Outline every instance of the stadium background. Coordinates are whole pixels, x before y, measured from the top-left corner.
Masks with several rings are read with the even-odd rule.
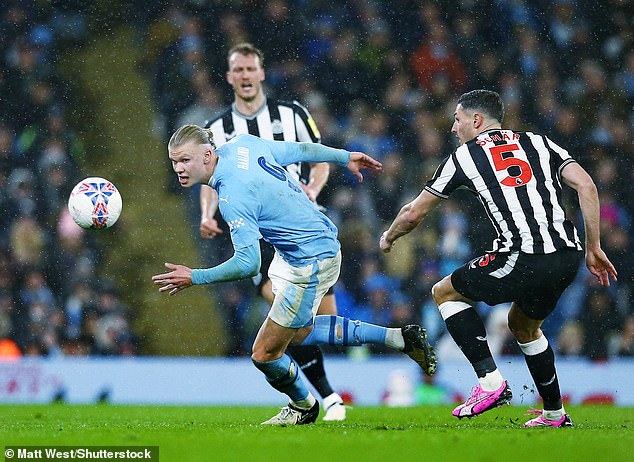
[[[387,258],[376,251],[378,238],[402,203],[415,195],[440,159],[456,146],[449,132],[455,99],[463,91],[484,86],[501,92],[507,105],[506,126],[543,131],[570,151],[594,177],[601,193],[604,246],[620,272],[619,283],[607,290],[596,287],[584,268],[545,328],[559,355],[600,361],[634,354],[634,312],[631,265],[633,189],[634,63],[632,2],[626,0],[533,2],[514,0],[443,2],[345,2],[339,5],[308,0],[149,2],[124,1],[4,1],[0,7],[0,336],[4,353],[55,358],[78,355],[111,356],[155,355],[168,356],[245,355],[265,309],[244,283],[188,291],[175,298],[161,297],[149,281],[166,260],[208,267],[222,257],[224,249],[198,238],[196,194],[180,191],[171,177],[164,146],[170,131],[185,121],[200,123],[232,100],[224,78],[226,49],[246,39],[265,51],[268,93],[295,97],[310,109],[326,144],[362,150],[384,161],[385,172],[357,187],[342,171],[334,171],[321,200],[339,227],[344,253],[343,273],[337,292],[342,314],[392,325],[421,320],[437,342],[442,360],[457,357],[429,297],[429,285],[488,244],[491,230],[477,204],[465,197],[466,206],[447,200],[435,216]],[[81,232],[64,213],[67,194],[78,179],[95,174],[115,182],[125,199],[122,218],[113,229],[102,233]],[[518,353],[503,325],[505,307],[484,310],[496,354]],[[575,200],[568,198],[571,218],[580,226]],[[361,354],[382,355],[386,352],[361,350]]]

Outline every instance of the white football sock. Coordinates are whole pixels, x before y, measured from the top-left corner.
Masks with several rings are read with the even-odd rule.
[[[504,379],[497,368],[495,371],[487,373],[484,377],[478,379],[478,381],[483,390],[488,391],[494,391],[498,389],[503,385]]]
[[[385,341],[385,345],[393,349],[400,351],[404,350],[405,344],[404,339],[402,334],[402,330],[399,328],[387,328],[386,331]]]
[[[565,413],[564,407],[562,406],[563,407],[558,410],[544,410],[543,412],[543,416],[546,420],[557,421],[561,419]]]
[[[340,403],[343,404],[342,398],[337,393],[333,393],[328,396],[324,398],[323,399],[323,405],[324,409],[327,409],[336,403]]]
[[[304,410],[307,410],[311,408],[315,404],[316,400],[314,396],[309,392],[308,396],[303,400],[297,401],[298,402],[292,401],[291,402],[294,407]]]

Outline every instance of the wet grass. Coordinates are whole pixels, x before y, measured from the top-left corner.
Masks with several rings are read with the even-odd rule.
[[[268,428],[258,424],[278,411],[270,407],[182,407],[98,405],[82,406],[57,404],[36,406],[0,406],[0,440],[3,445],[145,445],[160,446],[160,461],[383,461],[503,461],[531,461],[551,459],[559,461],[626,461],[634,448],[634,409],[608,406],[570,406],[568,410],[576,426],[571,429],[523,429],[525,407],[508,406],[469,420],[457,420],[450,415],[450,408],[445,406],[401,408],[357,407],[350,409],[345,423],[327,423],[320,420],[314,425],[288,428]]]

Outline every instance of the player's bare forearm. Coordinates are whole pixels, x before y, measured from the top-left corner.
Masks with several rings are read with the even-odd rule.
[[[579,201],[584,223],[586,250],[586,265],[591,273],[596,276],[600,285],[609,286],[611,277],[615,282],[617,279],[617,273],[615,268],[602,249],[600,243],[600,207],[598,195],[595,184],[591,183],[583,186],[577,189]]]
[[[586,249],[595,249],[600,247],[600,205],[597,190],[595,185],[593,183],[582,186],[577,190],[579,203],[584,223]]]
[[[397,216],[387,231],[384,232],[380,240],[380,248],[385,252],[389,252],[397,239],[407,234],[417,227],[421,220],[410,220],[410,215],[412,204],[410,203],[402,207]]]
[[[595,276],[600,284],[604,286],[610,286],[610,278],[617,281],[617,271],[602,249],[600,243],[600,204],[596,186],[591,178],[583,168],[574,162],[564,167],[562,171],[562,177],[565,183],[574,189],[577,193],[584,224],[586,251],[586,265],[591,273]]]
[[[217,192],[211,187],[207,185],[201,185],[199,194],[200,198],[200,205],[201,217],[214,216],[218,206],[218,199]]]
[[[580,207],[584,223],[586,249],[595,249],[600,248],[600,208],[598,194],[596,186],[589,174],[577,163],[570,163],[563,168],[561,174],[563,179],[566,184],[574,189],[577,193]]]
[[[209,186],[205,185],[201,185],[200,192],[200,209],[201,213],[200,230],[201,237],[207,239],[212,239],[223,232],[214,217],[218,207],[218,199],[217,192]]]
[[[329,163],[322,162],[324,163],[312,163],[310,173],[309,182],[304,189],[311,200],[315,201],[329,178],[330,167]]]
[[[387,231],[382,234],[380,241],[380,248],[386,253],[390,251],[395,241],[399,238],[409,233],[418,226],[431,210],[437,206],[441,199],[425,190],[423,190],[416,199],[402,207]]]

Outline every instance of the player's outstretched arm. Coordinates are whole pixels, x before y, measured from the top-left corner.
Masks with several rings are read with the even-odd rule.
[[[382,164],[378,161],[371,157],[361,152],[351,152],[349,161],[347,165],[348,170],[354,174],[358,178],[359,182],[363,182],[363,176],[360,172],[360,170],[365,170],[382,171]]]
[[[386,253],[390,252],[395,241],[402,236],[407,234],[417,227],[420,222],[427,216],[427,214],[437,206],[442,199],[424,190],[413,201],[403,206],[387,231],[384,232],[380,239],[379,245],[381,250]]]
[[[160,286],[159,292],[169,291],[169,295],[173,295],[184,289],[193,285],[207,284],[221,282],[231,281],[255,276],[259,272],[261,264],[261,257],[259,241],[248,246],[234,249],[234,255],[228,260],[212,268],[200,269],[191,269],[182,265],[176,265],[169,263],[165,263],[166,268],[173,270],[171,272],[153,276],[152,279],[154,283]]]
[[[610,276],[615,282],[617,278],[617,273],[615,268],[601,248],[600,241],[600,205],[596,186],[588,173],[578,163],[571,163],[563,167],[561,174],[565,183],[577,191],[580,207],[584,222],[586,257],[586,264],[589,270],[597,279],[600,284],[606,286],[610,286]]]
[[[153,276],[152,280],[155,284],[160,286],[159,291],[162,292],[168,291],[171,296],[186,288],[195,285],[231,281],[255,276],[260,271],[261,261],[261,257],[259,241],[248,246],[236,249],[233,256],[228,260],[212,268],[200,269],[191,269],[183,265],[177,265],[169,263],[165,263],[165,267],[173,271]]]

